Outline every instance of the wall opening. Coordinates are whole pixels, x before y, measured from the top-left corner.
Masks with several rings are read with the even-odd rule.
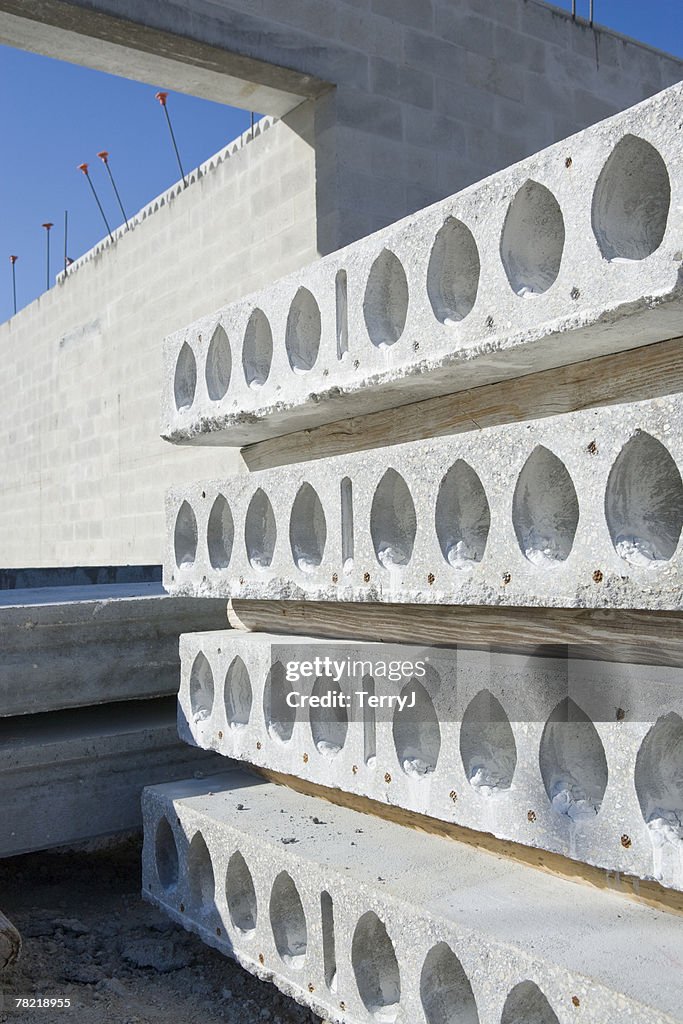
[[[248,386],[252,388],[261,388],[266,382],[270,373],[273,354],[273,342],[270,324],[262,310],[255,308],[251,314],[245,330],[242,352],[242,363],[245,380]]]
[[[547,291],[556,280],[560,269],[565,239],[564,221],[560,207],[552,193],[545,186],[529,179],[518,191],[511,203],[506,216],[500,242],[500,255],[512,290],[522,297],[532,297]]]
[[[213,869],[210,855],[205,840],[200,832],[196,832],[191,841],[188,854],[188,876],[190,896],[193,906],[197,910],[205,912],[212,910],[214,906],[215,886]]]
[[[234,927],[243,935],[249,935],[255,931],[257,920],[257,900],[252,876],[244,858],[240,851],[236,851],[231,856],[228,864],[225,887],[226,899],[231,920]]]
[[[269,735],[275,740],[283,743],[290,742],[296,718],[296,708],[290,707],[287,701],[287,697],[292,691],[292,686],[287,682],[285,670],[281,662],[277,661],[271,667],[268,674],[264,690],[264,718]]]
[[[277,535],[276,521],[270,500],[262,489],[258,487],[249,504],[245,521],[245,543],[248,560],[253,568],[258,571],[266,571],[272,563]]]
[[[166,817],[162,817],[158,823],[155,836],[155,860],[157,873],[160,883],[165,890],[173,889],[177,884],[179,875],[179,860],[177,846],[172,829]]]
[[[215,569],[224,569],[228,567],[231,559],[234,540],[234,522],[230,506],[223,495],[218,495],[212,507],[207,526],[207,546],[210,564]]]
[[[427,290],[435,317],[447,326],[453,325],[464,319],[472,310],[477,296],[480,272],[480,261],[477,245],[469,228],[462,221],[450,216],[438,232],[431,251],[427,274]]]
[[[442,742],[438,718],[431,697],[423,685],[413,677],[401,691],[401,696],[408,700],[402,711],[399,705],[394,713],[392,727],[393,737],[397,758],[404,772],[410,776],[419,778],[435,772]]]
[[[427,1024],[478,1024],[479,1018],[471,985],[459,960],[446,942],[440,942],[431,949],[425,958],[420,979],[420,996]]]
[[[335,706],[343,692],[338,682],[333,681],[328,677],[319,677],[314,684],[312,695],[318,698],[326,698],[329,694],[333,707],[311,707],[309,714],[310,727],[313,741],[317,750],[323,757],[332,758],[342,750],[346,741],[348,729],[348,713],[345,707]]]
[[[190,408],[193,404],[196,391],[197,377],[197,370],[196,361],[193,351],[187,343],[183,343],[177,359],[174,380],[174,394],[176,409],[180,411]]]
[[[324,891],[321,894],[321,915],[323,950],[323,960],[325,983],[331,992],[337,992],[336,975],[336,957],[333,900],[328,892]]]
[[[291,550],[295,564],[302,572],[312,572],[319,567],[323,559],[327,536],[326,520],[323,508],[315,489],[308,483],[303,483],[298,492],[291,510],[289,530]]]
[[[241,657],[236,656],[232,661],[227,671],[224,686],[224,703],[227,721],[230,729],[243,729],[248,725],[250,717],[253,697],[249,673]]]
[[[321,335],[321,315],[317,301],[309,290],[302,286],[298,289],[291,304],[287,321],[285,343],[290,366],[296,372],[303,373],[312,369],[318,357]]]
[[[385,473],[378,485],[373,497],[370,520],[370,530],[376,556],[380,564],[388,568],[407,565],[411,560],[417,527],[416,513],[412,497],[403,477],[390,467]]]
[[[564,463],[544,446],[539,445],[532,452],[521,471],[514,491],[512,511],[513,525],[521,551],[530,562],[539,568],[552,569],[567,559],[572,549],[579,518],[579,505],[575,488]]]
[[[183,501],[177,514],[174,532],[174,552],[177,569],[188,568],[195,563],[198,541],[198,532],[195,514],[187,501]]]
[[[398,1015],[401,992],[400,972],[393,944],[383,923],[374,912],[368,911],[358,921],[353,935],[351,956],[353,969],[360,998],[368,1011],[377,1021],[393,1022]]]
[[[456,569],[469,569],[482,560],[486,546],[490,527],[490,509],[484,489],[476,472],[463,459],[458,459],[450,468],[441,481],[437,498],[435,514],[435,528],[444,559]]]
[[[541,739],[539,757],[541,773],[546,792],[554,810],[575,822],[591,822],[599,812],[608,780],[608,769],[604,747],[594,724],[581,708],[570,698],[565,698],[556,707],[546,722]]]
[[[213,333],[207,354],[205,375],[208,395],[212,401],[220,401],[228,391],[232,370],[232,359],[230,343],[227,335],[222,325],[218,324]]]
[[[672,712],[659,718],[645,736],[638,752],[635,769],[635,786],[643,818],[647,824],[655,845],[662,846],[667,843],[683,848],[683,719],[677,714]]]
[[[337,357],[340,361],[347,353],[349,348],[348,325],[347,271],[341,268],[337,273],[335,279],[336,313],[336,325]]]
[[[366,698],[363,705],[363,731],[364,753],[364,761],[367,766],[371,768],[375,767],[376,763],[376,713],[374,708],[369,706]],[[369,696],[375,697],[375,688],[374,679],[369,675],[364,675],[362,682],[362,691]]]
[[[209,719],[212,711],[214,698],[214,683],[213,674],[209,663],[204,653],[198,652],[191,669],[189,690],[190,694],[190,704],[193,721],[197,723]]]
[[[340,488],[341,492],[341,526],[342,560],[344,574],[349,574],[353,571],[354,557],[354,527],[352,482],[349,477],[344,477],[341,482]]]
[[[506,1000],[501,1018],[501,1024],[559,1024],[558,1018],[552,1009],[546,997],[536,984],[528,980],[517,984],[509,994]]]
[[[403,267],[396,255],[385,248],[376,259],[371,268],[366,287],[363,306],[365,322],[371,342],[378,348],[390,347],[398,341],[403,333],[407,318],[409,299],[408,283]]]

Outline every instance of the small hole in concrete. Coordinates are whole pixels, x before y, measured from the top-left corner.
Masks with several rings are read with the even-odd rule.
[[[336,957],[333,900],[328,892],[324,891],[321,894],[321,916],[323,947],[323,962],[325,983],[331,992],[337,992],[336,973]]]
[[[546,723],[542,735],[539,756],[540,768],[546,792],[554,810],[574,821],[592,821],[599,812],[608,780],[608,768],[603,744],[593,723],[578,705],[568,697],[556,706]]]
[[[500,246],[500,255],[511,287],[519,295],[524,297],[537,295],[549,289],[557,278],[559,272],[565,240],[565,231],[562,213],[556,199],[546,187],[529,179],[518,191],[511,203],[504,224]]]
[[[325,758],[333,758],[341,751],[346,741],[348,726],[348,713],[346,708],[334,706],[343,692],[338,682],[333,681],[328,677],[319,677],[314,684],[312,695],[318,698],[326,698],[328,694],[333,705],[329,707],[310,707],[309,718],[312,738],[318,752]]]
[[[243,935],[248,935],[255,931],[257,919],[257,900],[252,875],[241,853],[237,850],[230,858],[227,869],[225,887],[226,899],[231,920],[235,928]]]
[[[341,360],[348,351],[349,346],[348,337],[348,311],[347,288],[347,274],[346,270],[342,269],[337,272],[335,279],[336,315],[337,358]]]
[[[617,553],[630,564],[643,567],[655,567],[673,556],[678,545],[683,523],[683,482],[677,466],[667,449],[657,440],[646,432],[640,431],[623,446],[610,472],[605,495],[605,515],[611,538]]]
[[[234,522],[230,507],[227,501],[223,495],[218,495],[212,507],[207,526],[207,545],[210,563],[214,569],[223,569],[228,567],[231,558],[234,539]]]
[[[479,1018],[471,985],[460,962],[446,942],[440,942],[430,950],[426,957],[422,968],[420,982],[420,996],[427,1024],[478,1024]]]
[[[285,669],[278,660],[269,671],[264,690],[264,718],[269,735],[275,740],[285,743],[291,740],[296,717],[296,709],[287,704],[287,697],[292,691],[291,685],[287,682]]]
[[[289,966],[296,969],[303,969],[307,946],[307,927],[302,902],[295,884],[287,871],[282,871],[275,880],[271,893],[269,910],[272,930],[277,951],[283,961]]]
[[[197,373],[196,360],[193,352],[188,344],[184,343],[181,348],[177,360],[174,381],[174,394],[176,409],[180,411],[191,407],[194,401],[197,381]]]
[[[362,682],[362,691],[367,695],[363,704],[363,726],[364,762],[369,767],[374,767],[376,763],[376,716],[375,709],[368,705],[368,697],[375,697],[375,685],[372,676],[364,675]]]
[[[353,969],[360,998],[368,1011],[378,1021],[392,1022],[398,1016],[401,992],[400,972],[393,944],[383,923],[373,911],[368,911],[358,921],[353,935],[351,956]]]
[[[539,567],[551,569],[568,558],[572,548],[579,518],[578,498],[571,478],[563,462],[544,446],[537,446],[528,458],[518,478],[514,493],[512,514],[514,528],[521,551],[530,562]]]
[[[299,490],[294,501],[290,517],[289,533],[291,550],[296,565],[302,572],[313,572],[322,563],[327,536],[326,522],[323,508],[317,493],[309,483],[304,483]]]
[[[227,392],[229,387],[232,369],[232,360],[231,349],[228,337],[222,325],[218,324],[215,329],[208,350],[206,364],[206,382],[209,398],[214,401],[221,400]]]
[[[592,202],[592,223],[594,233],[602,254],[609,261],[639,261],[652,254],[661,244],[666,228],[671,196],[670,180],[665,163],[656,149],[644,140],[630,134],[621,139],[606,162],[597,181]]]
[[[353,571],[354,550],[354,529],[352,483],[350,477],[344,477],[341,482],[341,530],[343,571],[346,575]]]
[[[318,357],[321,335],[321,318],[319,306],[311,292],[304,287],[300,287],[291,303],[287,321],[285,343],[290,366],[296,372],[304,373],[312,369]]]
[[[390,569],[394,566],[407,565],[411,559],[417,526],[415,507],[409,490],[403,478],[393,469],[388,469],[377,486],[372,502],[370,522],[371,535],[376,556],[380,564]]]
[[[516,985],[508,995],[504,1006],[501,1018],[501,1024],[559,1024],[558,1018],[552,1009],[546,997],[536,984],[527,980]]]
[[[251,314],[245,330],[242,353],[242,362],[245,381],[252,388],[258,388],[263,386],[267,380],[270,373],[273,353],[273,342],[270,324],[266,316],[260,309],[256,308]]]
[[[198,532],[195,514],[187,501],[183,501],[176,518],[174,533],[174,548],[176,564],[179,569],[187,568],[194,564],[196,556],[198,540]]]
[[[177,847],[173,831],[167,819],[163,816],[158,823],[155,838],[155,858],[157,874],[162,887],[167,890],[176,886],[179,874],[179,860]]]
[[[378,348],[389,347],[398,341],[404,330],[407,317],[409,298],[408,284],[404,269],[398,258],[386,248],[375,260],[370,271],[365,293],[363,307],[365,322],[371,342]]]
[[[434,314],[438,320],[448,326],[463,320],[473,308],[477,295],[480,271],[480,261],[477,246],[471,231],[465,224],[453,217],[449,217],[437,234],[431,251],[427,274],[427,290]]]
[[[195,909],[206,912],[213,909],[215,890],[214,875],[210,855],[204,839],[200,832],[196,832],[190,844],[188,855],[188,876],[190,896]]]
[[[271,564],[273,558],[277,534],[276,522],[271,503],[264,491],[258,487],[249,504],[245,521],[245,543],[248,560],[253,568],[258,571],[266,571]]]
[[[236,656],[232,661],[226,674],[224,689],[224,703],[227,721],[231,729],[241,729],[247,726],[250,718],[253,696],[249,673],[241,657]]]
[[[441,480],[436,504],[435,517],[436,532],[444,559],[456,569],[468,569],[482,560],[486,546],[490,525],[490,510],[484,489],[477,474],[467,463],[459,458]]]
[[[642,815],[649,828],[656,859],[656,875],[661,877],[661,861],[666,851],[675,863],[680,864],[683,859],[683,719],[673,712],[659,718],[645,736],[637,755],[635,769],[635,785]]]
[[[212,671],[209,663],[203,652],[198,652],[191,669],[189,689],[191,712],[195,723],[207,720],[211,716],[214,698],[214,683]]]
[[[465,772],[471,785],[481,794],[487,796],[510,789],[517,761],[517,754],[514,736],[509,720],[501,704],[489,690],[483,689],[470,702],[463,716],[460,733],[460,752]]]
[[[394,713],[392,731],[397,758],[404,772],[411,777],[423,777],[435,771],[440,751],[441,736],[438,718],[431,698],[423,685],[413,677],[402,690],[400,696],[408,699],[402,711],[399,706]]]

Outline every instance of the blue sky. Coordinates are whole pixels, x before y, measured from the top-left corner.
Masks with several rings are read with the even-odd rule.
[[[180,177],[163,113],[153,94],[166,83],[153,87],[0,46],[0,110],[6,154],[0,166],[0,191],[3,201],[0,223],[0,323],[12,314],[10,254],[16,254],[18,309],[34,299],[45,287],[45,233],[40,224],[51,220],[52,277],[63,263],[63,210],[69,210],[69,255],[76,259],[106,233],[86,180],[76,166],[88,161],[93,181],[112,227],[122,220],[106,172],[95,154],[104,148],[110,152],[110,163],[128,215],[134,213]],[[247,112],[171,92],[169,109],[185,170],[192,169],[246,129],[250,120]],[[595,0],[595,21],[683,58],[683,19],[681,0]],[[577,14],[587,16],[590,0],[577,0]],[[571,0],[557,0],[555,6],[571,10]],[[508,4],[517,0],[497,0]]]

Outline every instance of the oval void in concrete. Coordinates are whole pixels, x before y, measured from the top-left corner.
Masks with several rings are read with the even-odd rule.
[[[305,961],[308,937],[306,920],[300,896],[295,884],[291,877],[286,871],[282,871],[275,880],[271,893],[269,910],[272,930],[276,948],[283,962],[295,969],[302,969]]]
[[[245,520],[245,546],[248,559],[252,567],[258,571],[266,571],[272,563],[277,535],[276,521],[270,500],[262,489],[258,488],[250,500]]]
[[[378,1021],[393,1022],[398,1015],[401,993],[400,972],[393,944],[382,921],[373,911],[368,911],[359,920],[354,931],[351,954],[353,968],[359,995],[368,1012]]]
[[[187,501],[183,501],[178,512],[174,529],[174,551],[176,564],[179,569],[190,567],[195,562],[198,542],[198,531],[196,518],[193,510]]]
[[[388,469],[377,486],[372,502],[370,522],[371,536],[376,556],[380,564],[388,568],[407,565],[412,556],[417,527],[416,513],[414,503],[408,487],[402,476],[393,469]]]
[[[596,183],[592,203],[592,227],[600,250],[605,259],[614,262],[642,261],[656,251],[662,242],[666,229],[671,199],[671,185],[666,165],[657,149],[644,139],[628,134],[619,141],[606,162]]]
[[[653,832],[657,834],[661,845],[668,842],[683,849],[683,719],[677,714],[672,712],[659,718],[645,736],[638,752],[635,769],[635,786],[643,818]]]
[[[311,707],[309,717],[312,738],[317,751],[324,757],[330,759],[336,756],[344,747],[348,731],[348,713],[345,707],[336,706],[339,697],[343,692],[339,683],[327,677],[319,677],[313,686],[312,695],[318,698],[332,696],[332,707]]]
[[[235,851],[230,858],[226,874],[225,891],[230,918],[234,927],[244,936],[248,936],[255,931],[257,920],[257,900],[252,876],[244,858],[240,851]]]
[[[364,297],[363,309],[366,326],[371,342],[378,348],[390,347],[396,343],[403,333],[407,318],[409,299],[408,283],[404,269],[398,257],[390,250],[384,249],[374,261],[369,274]]]
[[[231,559],[234,541],[234,521],[229,504],[223,495],[218,495],[213,505],[209,516],[207,528],[207,549],[211,566],[215,569],[224,569],[228,567]]]
[[[318,304],[312,293],[302,285],[297,291],[292,301],[288,315],[285,340],[287,355],[291,368],[296,372],[303,373],[311,370],[318,358],[321,336],[321,316]]]
[[[214,699],[214,683],[213,674],[209,662],[203,653],[199,651],[191,668],[189,688],[191,713],[195,723],[206,720],[211,716]]]
[[[183,343],[177,359],[174,378],[174,398],[177,411],[191,408],[194,401],[197,382],[197,368],[195,355],[188,343]]]
[[[187,865],[190,896],[194,909],[206,913],[214,909],[215,889],[215,884],[213,868],[208,848],[202,835],[199,831],[194,834],[189,848]]]
[[[506,999],[501,1018],[501,1024],[559,1024],[559,1020],[542,991],[534,982],[527,980],[516,985],[511,991]]]
[[[155,860],[157,873],[161,886],[167,890],[174,888],[177,884],[179,875],[179,859],[176,841],[171,827],[166,817],[162,817],[158,823],[155,836]]]
[[[274,740],[285,743],[291,740],[296,717],[296,708],[290,706],[287,701],[287,697],[292,691],[292,687],[286,678],[286,671],[279,661],[274,663],[269,671],[264,689],[263,706],[265,723],[269,734]]]
[[[605,517],[615,551],[626,561],[635,566],[652,568],[671,559],[677,549],[683,524],[683,482],[677,466],[666,447],[648,433],[639,431],[625,444],[614,463],[609,475],[605,497]]]
[[[517,750],[513,732],[508,718],[501,704],[489,690],[483,688],[470,702],[463,715],[460,732],[460,752],[463,766],[469,782],[481,795],[488,796],[508,790],[511,786],[517,762]]]
[[[461,963],[447,943],[441,942],[431,948],[425,959],[420,976],[420,997],[427,1024],[479,1024],[479,1018],[472,988]],[[527,1024],[526,1017],[523,1024]]]
[[[227,671],[224,686],[224,703],[227,721],[230,729],[241,729],[247,726],[250,718],[253,699],[253,693],[249,673],[241,657],[236,656],[232,661]]]
[[[523,297],[532,297],[543,293],[551,287],[559,273],[564,248],[565,236],[564,220],[559,204],[551,192],[544,186],[534,180],[527,180],[517,192],[509,207],[504,224],[500,244],[500,254],[509,283],[514,292]]]
[[[470,569],[483,559],[490,528],[490,509],[483,486],[476,472],[463,460],[459,459],[450,468],[441,481],[438,493],[435,512],[435,527],[441,551],[446,562],[457,569]]]
[[[593,722],[571,698],[565,698],[556,707],[547,720],[542,735],[539,754],[540,769],[545,789],[554,811],[576,822],[592,822],[600,810],[608,779],[608,768],[604,747]]]
[[[539,445],[533,451],[522,468],[515,487],[512,510],[513,524],[521,552],[530,562],[540,568],[551,569],[567,559],[572,549],[579,518],[579,506],[576,491],[570,476],[563,462],[545,447]]]
[[[206,362],[205,375],[208,396],[213,401],[219,401],[224,397],[228,390],[230,384],[232,369],[232,357],[229,339],[222,325],[218,324],[214,330],[208,349]]]
[[[471,312],[477,297],[480,273],[480,260],[477,245],[469,228],[461,221],[454,217],[449,217],[436,235],[430,256],[427,273],[427,291],[435,317],[447,326],[460,322]]]
[[[437,766],[441,744],[441,734],[438,718],[431,698],[427,690],[417,679],[413,678],[402,689],[400,696],[407,699],[402,711],[400,705],[394,712],[392,727],[393,737],[397,758],[404,772],[413,777],[422,778],[434,772]]]
[[[322,563],[327,537],[327,529],[324,511],[317,493],[310,484],[304,483],[299,490],[293,504],[290,519],[289,532],[292,555],[297,568],[304,572],[313,572]]]
[[[251,314],[245,330],[242,351],[242,364],[245,381],[250,388],[261,388],[266,382],[270,374],[273,355],[273,342],[270,324],[265,314],[259,308],[255,308]]]

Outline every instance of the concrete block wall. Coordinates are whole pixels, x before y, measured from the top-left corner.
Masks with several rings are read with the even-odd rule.
[[[683,225],[683,193],[676,169],[683,156],[683,86],[678,86],[493,176],[455,196],[356,243],[175,333],[166,340],[162,436],[178,443],[236,445],[444,393],[451,393],[569,362],[676,336],[681,330],[681,237]]]
[[[167,545],[163,582],[172,593],[257,599],[612,608],[682,609],[681,532],[683,525],[683,396],[673,395],[647,401],[604,407],[344,455],[171,489],[167,499]]]
[[[678,670],[649,666],[593,662],[469,649],[440,649],[222,631],[186,635],[181,638],[181,680],[179,696],[179,734],[185,741],[228,757],[524,844],[559,853],[579,861],[683,889],[683,787],[677,779],[676,752],[683,740],[683,697]],[[395,679],[371,673],[374,664],[382,674],[388,666],[418,666]],[[299,676],[299,665],[320,659],[320,675]],[[321,707],[314,702],[330,692],[346,706]],[[323,671],[325,657],[338,663],[333,676]],[[361,690],[376,704],[361,703]]]
[[[193,479],[217,464],[216,458],[171,450],[158,436],[158,399],[161,383],[163,335],[186,322],[189,311],[199,314],[312,260],[316,255],[314,151],[310,108],[304,106],[214,163],[186,189],[160,198],[134,226],[80,261],[57,285],[0,327],[0,349],[7,383],[6,412],[0,431],[0,450],[4,467],[0,505],[0,563],[3,567],[150,564],[160,563],[164,491],[174,480]],[[236,469],[236,457],[227,450],[217,459],[227,472]]]
[[[669,965],[678,958],[680,927],[677,917],[623,901],[610,893],[594,891],[478,850],[383,821],[234,772],[221,778],[146,789],[144,799],[143,894],[173,919],[328,1020],[348,1022],[394,1021],[440,1024],[453,1019],[483,1024],[541,1021],[545,1024],[575,1024],[577,1017],[598,1024],[671,1024],[680,1018],[681,978]],[[638,971],[630,969],[633,944],[637,935]]]

